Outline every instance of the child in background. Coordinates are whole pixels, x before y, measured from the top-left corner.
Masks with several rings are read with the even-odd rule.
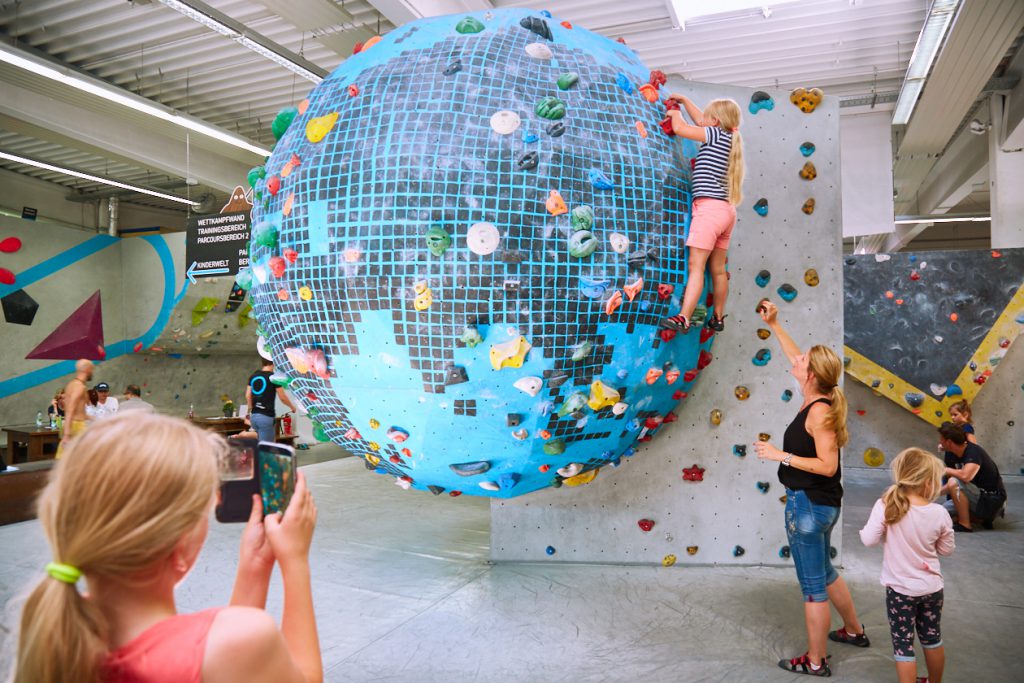
[[[702,112],[686,95],[673,94],[670,99],[679,101],[695,125],[686,124],[679,110],[667,111],[676,135],[702,143],[696,159],[692,176],[692,218],[686,245],[689,249],[687,280],[680,313],[662,320],[659,326],[686,334],[703,289],[705,265],[710,265],[713,287],[714,316],[707,318],[706,326],[717,332],[724,330],[724,313],[728,292],[728,279],[726,269],[727,252],[736,220],[735,206],[741,202],[744,170],[741,138],[739,132],[741,117],[739,105],[731,99],[713,99]]]
[[[972,413],[970,405],[967,400],[962,400],[951,405],[949,410],[951,421],[962,428],[967,438],[970,443],[977,443],[972,418]]]
[[[941,637],[940,622],[943,600],[943,583],[938,557],[951,555],[955,547],[951,518],[943,507],[932,502],[941,491],[942,462],[933,454],[917,448],[908,448],[900,453],[892,463],[891,473],[894,483],[874,505],[868,522],[860,532],[861,541],[868,547],[884,542],[881,582],[886,588],[886,604],[899,683],[915,683],[916,661],[913,646],[915,627],[925,655],[928,677],[916,681],[928,683],[941,683],[945,660]]]

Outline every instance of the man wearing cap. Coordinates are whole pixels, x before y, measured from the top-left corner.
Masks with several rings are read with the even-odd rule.
[[[119,406],[118,400],[110,396],[110,391],[108,383],[104,382],[100,382],[93,387],[97,393],[98,398],[98,402],[94,409],[95,418],[100,419],[112,416],[117,413]]]

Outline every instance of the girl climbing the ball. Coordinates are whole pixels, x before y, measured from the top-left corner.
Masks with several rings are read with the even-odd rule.
[[[929,683],[941,683],[945,660],[940,627],[940,621],[943,604],[943,583],[938,556],[949,556],[954,551],[954,533],[950,516],[943,507],[933,502],[940,492],[943,463],[935,455],[917,448],[908,448],[900,453],[892,463],[891,474],[894,483],[874,505],[867,524],[860,532],[861,541],[868,547],[883,542],[883,563],[881,582],[886,588],[886,604],[899,682],[906,683],[925,680]],[[916,660],[913,646],[915,629],[924,652],[928,675],[927,679],[916,679]]]
[[[956,425],[961,427],[970,443],[977,443],[970,404],[967,400],[961,400],[951,405],[949,411],[951,421]]]
[[[741,118],[739,105],[731,99],[717,99],[710,102],[702,112],[686,95],[674,94],[670,98],[683,106],[694,125],[688,124],[678,109],[667,111],[675,135],[702,143],[696,158],[692,176],[692,217],[686,245],[689,249],[687,280],[680,313],[661,320],[660,327],[684,333],[688,332],[703,289],[705,267],[710,268],[713,288],[713,314],[707,318],[706,326],[718,333],[724,329],[725,308],[728,292],[728,281],[726,269],[727,252],[736,219],[735,206],[741,202],[744,170],[742,144],[739,129]]]

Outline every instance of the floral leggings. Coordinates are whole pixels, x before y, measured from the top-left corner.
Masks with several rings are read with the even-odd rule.
[[[894,651],[895,661],[916,661],[913,645],[915,628],[923,648],[930,649],[941,647],[942,643],[940,627],[941,612],[943,604],[943,593],[941,589],[934,593],[919,597],[906,596],[886,587],[886,605]]]

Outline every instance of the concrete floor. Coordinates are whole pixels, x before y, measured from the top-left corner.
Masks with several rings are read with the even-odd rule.
[[[792,569],[594,566],[547,564],[488,564],[489,508],[486,500],[404,493],[387,478],[368,475],[357,459],[332,460],[328,445],[299,455],[314,489],[320,513],[313,558],[314,592],[328,681],[635,681],[802,681],[776,668],[777,659],[804,651],[804,634],[799,591]],[[956,554],[942,563],[947,584],[943,629],[947,650],[947,681],[1022,681],[1013,648],[1024,628],[1024,480],[1009,480],[1010,511],[995,531],[958,535]],[[873,645],[867,650],[835,645],[831,650],[835,681],[895,681],[879,576],[881,550],[863,548],[855,535],[885,482],[886,472],[847,470],[844,527],[846,576]],[[2,671],[10,665],[18,594],[50,558],[36,521],[0,528],[0,602],[4,602]],[[229,595],[240,527],[211,525],[211,535],[196,568],[179,590],[179,608],[185,612],[223,603]],[[269,610],[279,614],[282,595],[272,586]]]

